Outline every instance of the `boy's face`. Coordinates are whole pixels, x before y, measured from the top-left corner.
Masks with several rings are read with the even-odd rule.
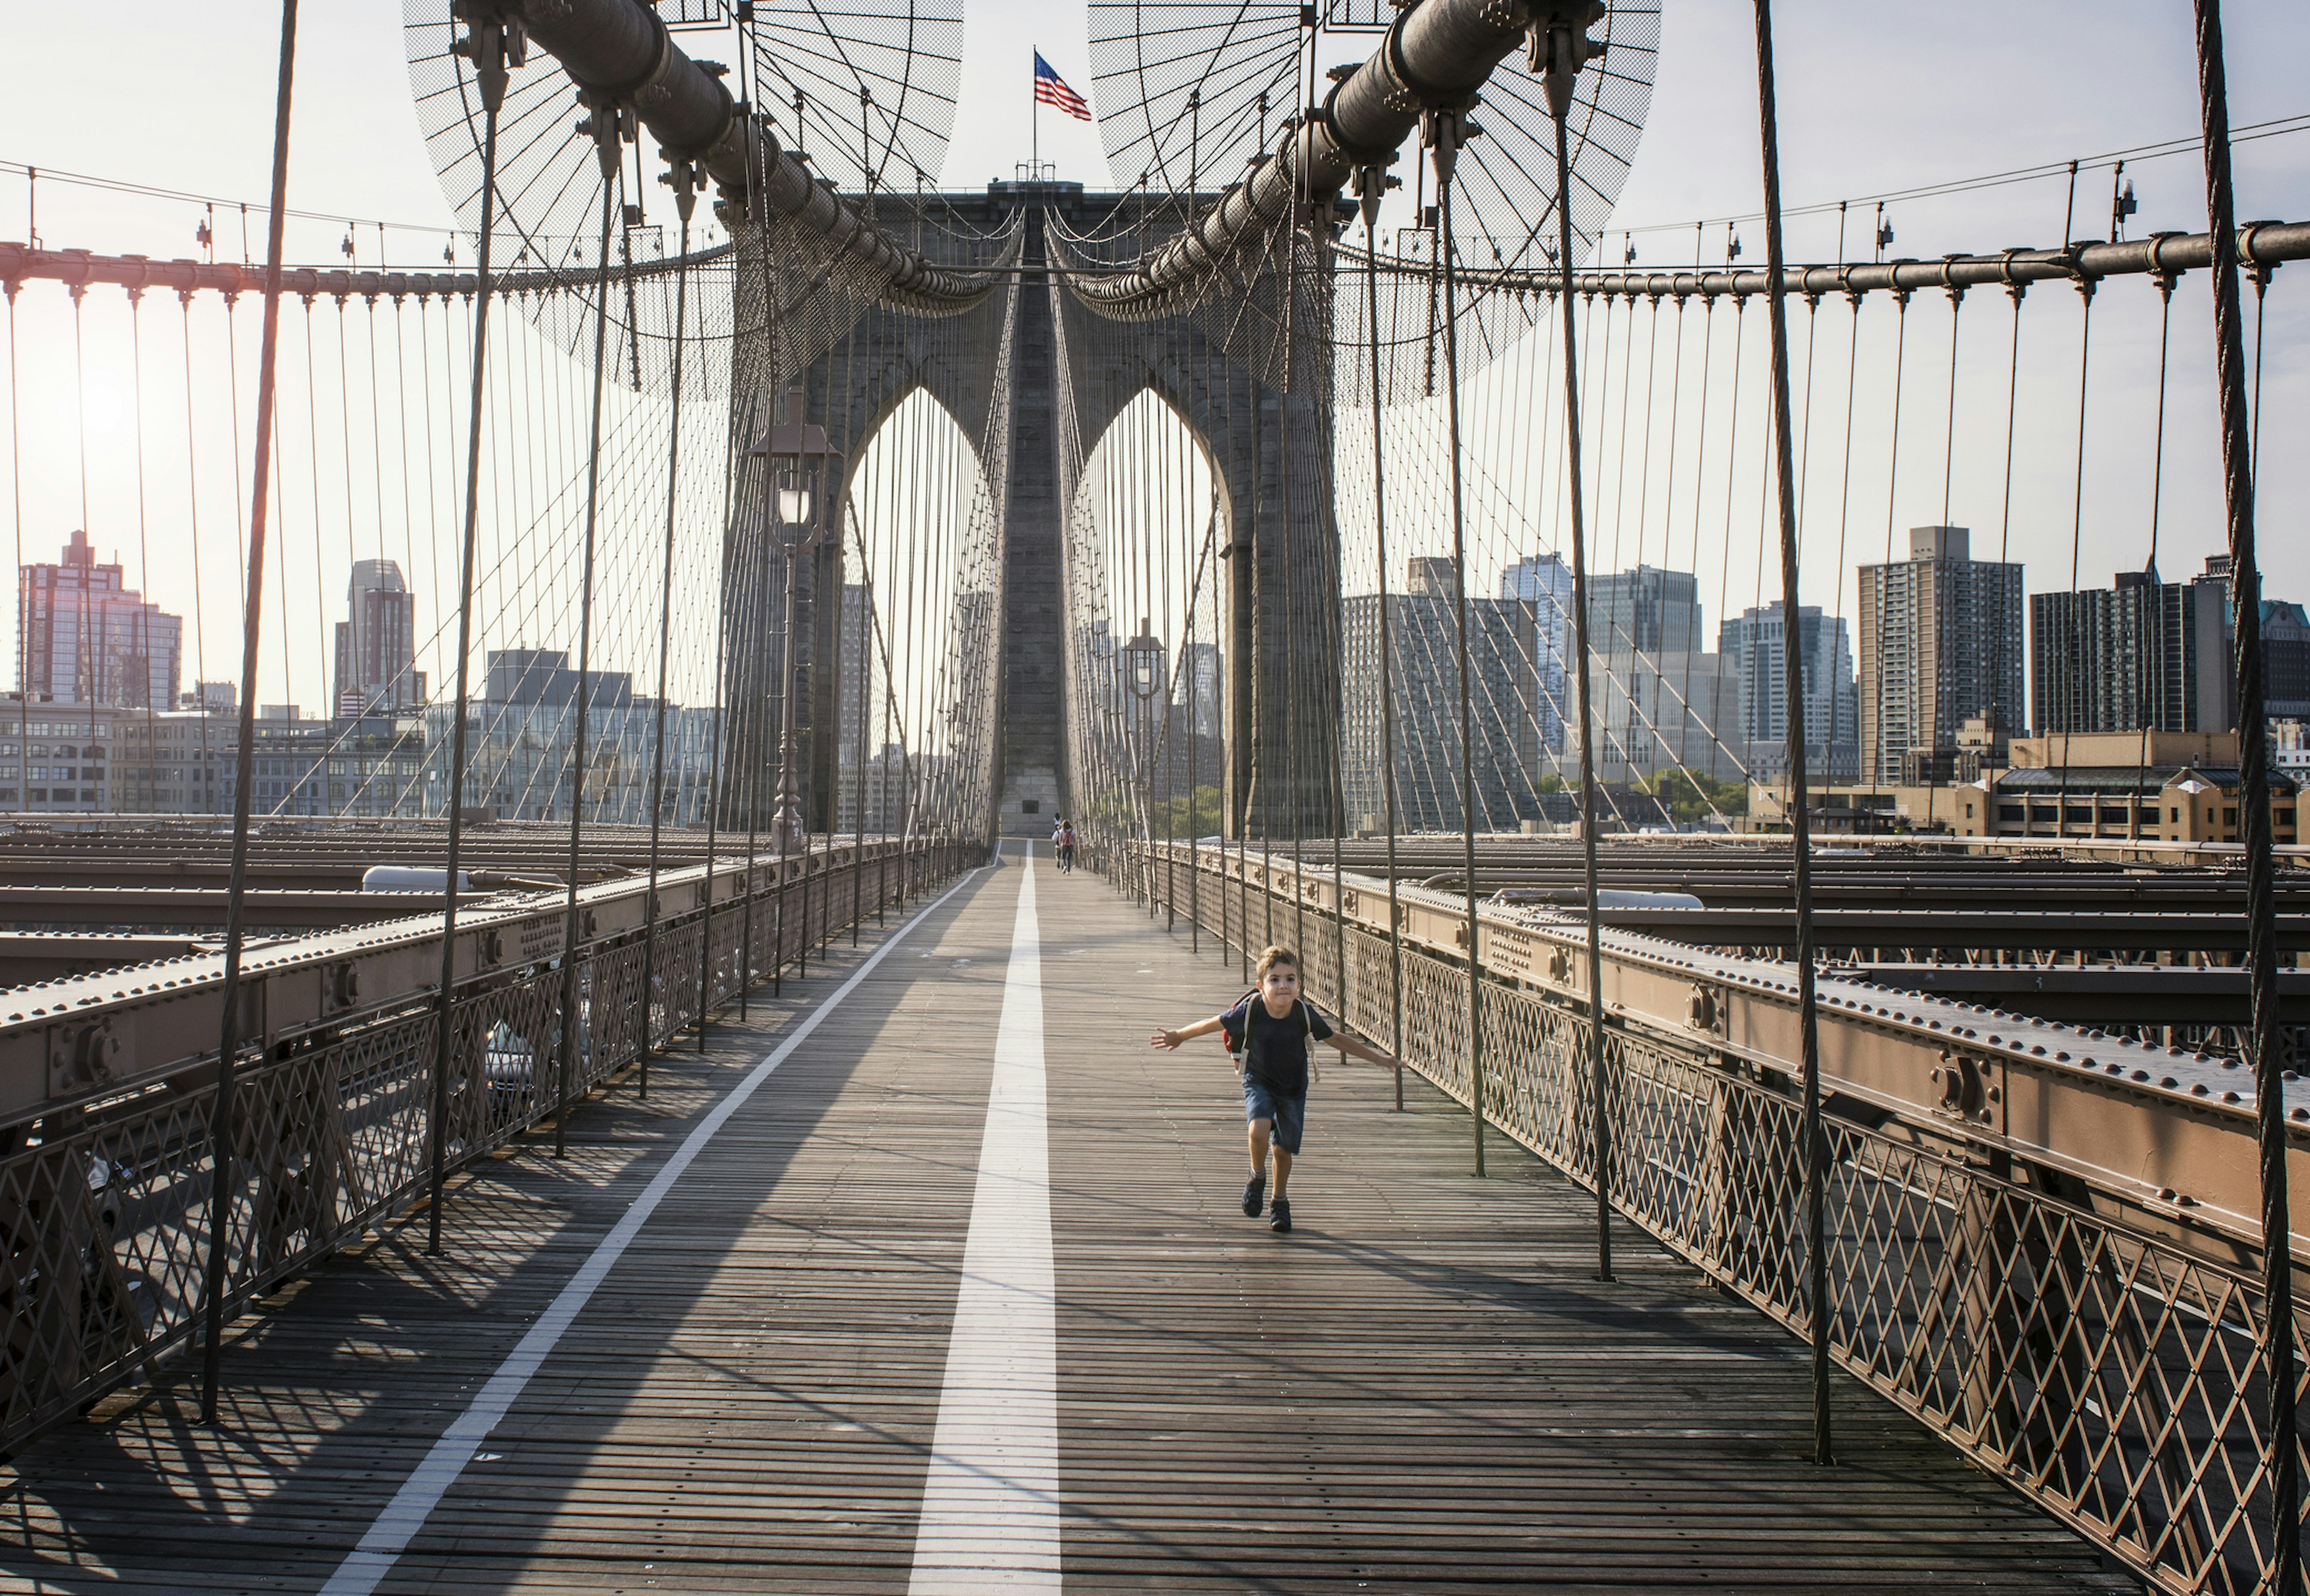
[[[1300,973],[1296,967],[1289,964],[1278,964],[1271,968],[1261,980],[1261,988],[1264,998],[1272,1012],[1281,1012],[1298,999],[1300,988]]]

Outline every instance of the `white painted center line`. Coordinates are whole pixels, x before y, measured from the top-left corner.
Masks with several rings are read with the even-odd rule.
[[[1057,1444],[1054,1276],[1049,1203],[1042,995],[1032,852],[1024,860],[974,1199],[942,1399],[925,1488],[910,1590],[911,1596],[977,1596],[988,1592],[1058,1592],[1062,1583]]]
[[[973,871],[902,924],[838,987],[796,1021],[789,1034],[715,1105],[644,1188],[466,1408],[446,1430],[323,1588],[320,1596],[369,1596],[495,1428],[663,1200],[731,1116],[911,931],[974,878]]]

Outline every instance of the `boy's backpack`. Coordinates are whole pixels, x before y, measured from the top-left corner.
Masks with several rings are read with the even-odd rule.
[[[1229,1047],[1229,1056],[1238,1074],[1242,1075],[1246,1070],[1252,1014],[1246,1004],[1260,995],[1256,987],[1243,995],[1229,1010],[1244,1008],[1246,1011],[1246,1023],[1239,1043]],[[1294,1001],[1302,1023],[1310,1082],[1320,1080],[1320,1071],[1313,1045],[1312,1011],[1306,999],[1300,998]]]

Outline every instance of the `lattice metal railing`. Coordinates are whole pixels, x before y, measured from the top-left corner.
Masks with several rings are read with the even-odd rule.
[[[1830,1346],[1841,1366],[2164,1590],[2241,1596],[2271,1587],[2262,1294],[2251,1254],[2226,1262],[2096,1210],[2097,1194],[2079,1180],[1909,1137],[1898,1119],[1874,1126],[1832,1116],[1828,1124]],[[1611,1155],[1607,1188],[1614,1210],[1794,1332],[1808,1331],[1800,1103],[1785,1077],[1759,1061],[1608,1022],[1604,1052]],[[1580,1009],[1486,974],[1479,989],[1486,1121],[1593,1192],[1596,1178],[1587,1015]],[[1401,950],[1403,1063],[1464,1106],[1471,1099],[1466,968],[1409,945]],[[1301,917],[1308,993],[1368,1037],[1391,1035],[1390,949],[1385,937],[1308,908]],[[1196,901],[1224,956],[1264,942],[1264,887],[1253,885],[1247,917],[1234,861],[1205,850]],[[1135,889],[1155,880],[1125,865],[1117,873]],[[1277,905],[1277,924],[1288,924],[1288,882]],[[2310,1314],[2294,1331],[2310,1351]]]
[[[0,1159],[0,1457],[121,1384],[146,1375],[190,1342],[204,1319],[213,1181],[214,1062],[206,1067],[42,1124],[39,1139]],[[438,1010],[421,999],[400,1009],[245,1053],[237,1071],[224,1303],[230,1314],[428,1191]],[[758,982],[823,941],[965,867],[984,849],[925,841],[894,863],[873,849],[830,861],[793,883],[767,881],[744,897],[661,922],[643,1003],[644,949],[638,935],[595,944],[581,952],[570,1077],[571,1101],[643,1055],[643,1013],[658,1046],[698,1018],[702,988],[708,1013],[737,997],[745,970]],[[445,1135],[449,1169],[467,1164],[550,1115],[558,1101],[563,971],[557,961],[491,972],[471,982],[455,1002]],[[712,970],[700,972],[700,949],[711,949]]]

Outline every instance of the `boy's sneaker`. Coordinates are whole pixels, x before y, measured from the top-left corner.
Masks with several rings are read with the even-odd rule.
[[[1289,1233],[1292,1227],[1290,1208],[1288,1200],[1279,1195],[1271,1206],[1270,1228],[1276,1233]]]
[[[1266,1178],[1264,1173],[1247,1182],[1243,1193],[1242,1210],[1246,1217],[1257,1218],[1262,1210],[1265,1193]]]

